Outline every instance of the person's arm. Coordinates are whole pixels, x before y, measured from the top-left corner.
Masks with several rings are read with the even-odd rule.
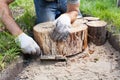
[[[8,30],[12,35],[16,36],[15,40],[16,44],[18,44],[20,47],[23,53],[32,54],[37,54],[35,53],[40,54],[41,50],[40,52],[40,48],[34,40],[23,32],[17,24],[13,18],[9,8],[9,4],[15,0],[0,0],[0,21],[2,21],[5,25]]]
[[[0,0],[0,19],[6,26],[6,27],[10,33],[16,36],[22,33],[23,33],[23,32],[16,23],[13,18],[9,8],[9,4],[14,1],[12,0]]]
[[[80,5],[80,1],[78,0],[73,0],[72,2],[69,0],[68,1],[67,8],[67,12],[64,14],[66,14],[70,17],[71,21],[71,23],[75,21],[78,15]]]

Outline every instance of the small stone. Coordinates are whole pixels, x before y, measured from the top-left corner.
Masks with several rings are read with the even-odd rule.
[[[55,66],[60,67],[66,66],[68,64],[65,62],[57,62],[55,65]]]

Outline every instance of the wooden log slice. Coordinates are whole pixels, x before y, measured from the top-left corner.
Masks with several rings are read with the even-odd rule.
[[[77,19],[78,21],[77,22],[84,24],[88,22],[88,20],[83,18]]]
[[[97,17],[84,17],[83,19],[90,21],[98,21],[100,19]]]
[[[54,27],[53,22],[49,22],[41,23],[35,26],[33,30],[34,30],[34,36],[37,43],[38,43],[42,50],[45,55],[60,55],[69,56],[80,53],[81,52],[87,47],[87,29],[88,27],[84,24],[82,24],[78,21],[80,20],[76,20],[72,25],[74,27],[71,27],[70,32],[70,34],[66,40],[62,42],[56,42],[51,39],[49,35],[53,30],[55,26]]]
[[[89,41],[90,41],[97,45],[101,45],[105,43],[106,39],[106,31],[107,33],[106,28],[107,23],[104,21],[91,21],[85,24],[89,25],[88,26],[88,31]]]

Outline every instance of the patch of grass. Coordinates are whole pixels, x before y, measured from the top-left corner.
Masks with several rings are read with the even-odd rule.
[[[22,29],[24,32],[29,33],[27,32],[32,32],[33,27],[35,24],[35,15],[30,12],[29,10],[25,10],[24,14],[18,18],[17,17],[16,21]]]
[[[33,0],[25,0],[27,1],[22,0],[19,0],[15,1],[15,2],[11,4],[11,9],[16,9],[18,7],[22,8],[23,10],[24,8],[24,12],[20,15],[16,17],[15,18],[16,21],[22,29],[23,31],[29,34],[29,32],[31,32],[33,28],[33,27],[35,24],[35,13],[34,4]]]
[[[117,29],[120,29],[120,8],[117,8],[116,4],[117,2],[116,1],[118,0],[81,0],[81,6],[80,7],[81,11],[85,14],[90,14],[88,15],[99,17],[99,18],[104,20],[108,22],[108,23],[114,25],[112,26],[116,26]]]
[[[19,47],[15,44],[14,37],[10,34],[7,32],[1,32],[0,35],[0,70],[4,69],[8,63],[9,63],[15,59],[19,53],[20,51]]]

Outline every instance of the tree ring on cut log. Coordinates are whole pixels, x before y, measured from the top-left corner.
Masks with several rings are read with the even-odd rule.
[[[88,20],[83,18],[80,18],[79,20],[78,18],[76,22],[84,24],[88,22]]]
[[[107,25],[108,24],[104,21],[90,21],[86,23],[88,26],[93,27],[103,27]]]
[[[91,21],[85,24],[89,25],[88,26],[88,31],[89,41],[90,41],[99,46],[100,45],[104,44],[106,40],[106,36],[107,30],[106,29],[107,23],[104,21]]]
[[[85,17],[83,18],[89,21],[98,21],[100,19],[97,17]]]
[[[87,48],[87,27],[88,29],[87,25],[83,24],[80,23],[79,19],[77,20],[73,23],[71,28],[70,29],[70,34],[66,40],[62,42],[54,41],[51,39],[49,34],[53,31],[54,27],[55,27],[53,22],[49,22],[41,23],[37,25],[33,28],[34,33],[34,37],[36,41],[39,45],[43,52],[43,54],[48,55],[58,55],[69,56],[77,54],[81,52]]]

